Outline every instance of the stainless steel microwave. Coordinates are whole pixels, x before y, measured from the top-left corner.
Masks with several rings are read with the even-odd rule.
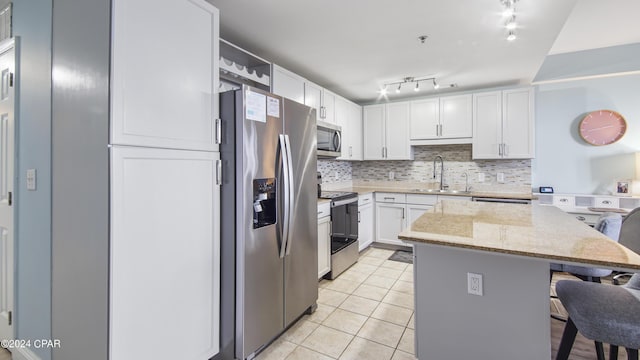
[[[317,156],[320,158],[335,158],[341,156],[341,127],[337,125],[325,122],[319,121],[317,123]]]

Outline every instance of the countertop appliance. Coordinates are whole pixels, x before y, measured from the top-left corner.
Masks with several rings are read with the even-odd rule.
[[[341,156],[341,127],[337,125],[326,122],[318,121],[317,124],[317,154],[319,158],[335,158]]]
[[[220,109],[223,137],[221,147],[223,177],[221,193],[222,267],[222,304],[221,341],[224,358],[243,359],[251,358],[280,334],[303,314],[315,311],[318,294],[317,269],[316,126],[316,114],[314,109],[282,97],[244,85],[242,89],[221,93]]]
[[[354,192],[333,191],[331,192],[327,191],[320,194],[320,198],[331,199],[331,271],[324,277],[330,279],[334,279],[351,266],[356,263],[359,255],[358,248],[358,194]]]

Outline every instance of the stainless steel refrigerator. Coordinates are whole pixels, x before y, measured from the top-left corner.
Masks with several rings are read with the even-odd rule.
[[[223,136],[221,150],[223,171],[222,200],[222,287],[221,332],[222,358],[245,359],[252,356],[281,333],[305,312],[310,313],[315,310],[317,297],[317,266],[316,115],[314,109],[282,97],[243,85],[241,90],[232,91],[221,94],[221,123]]]

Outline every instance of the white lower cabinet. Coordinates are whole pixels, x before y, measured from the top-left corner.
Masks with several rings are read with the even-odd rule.
[[[318,280],[330,271],[331,265],[331,229],[330,206],[329,202],[318,204]]]
[[[360,195],[358,202],[359,203],[358,210],[358,233],[359,251],[363,250],[371,244],[374,240],[374,223],[375,219],[374,215],[373,194],[368,194],[364,195]]]

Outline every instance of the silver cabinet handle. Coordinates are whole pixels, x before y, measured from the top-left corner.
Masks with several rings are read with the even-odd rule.
[[[601,204],[611,204],[611,201],[607,200],[605,200],[601,202],[603,203]]]
[[[217,144],[221,144],[222,138],[222,131],[221,120],[222,119],[219,118],[215,119],[215,126],[216,130],[215,137],[215,143]]]
[[[503,143],[503,156],[506,157],[508,156],[507,149],[507,144],[505,143]]]
[[[382,154],[381,155],[382,158],[384,158],[384,153],[385,155],[384,148],[383,146],[381,149]]]
[[[439,124],[436,124],[436,136],[439,136]]]
[[[393,197],[385,197],[382,199],[387,200],[391,200],[395,201],[395,198]]]
[[[349,146],[349,157],[352,157],[353,155],[352,146]]]
[[[388,156],[387,147],[384,147],[384,157],[387,158],[388,158]]]
[[[358,211],[358,223],[362,222],[361,221],[361,213],[362,212]]]
[[[564,198],[563,198],[558,201],[562,202],[568,202],[568,199]]]
[[[501,156],[502,156],[502,147],[501,145],[503,144],[497,144],[498,146],[498,155]]]
[[[402,210],[402,219],[405,219],[405,209],[404,208],[400,209]]]
[[[576,218],[581,221],[585,221],[587,219],[583,216],[577,216]]]

